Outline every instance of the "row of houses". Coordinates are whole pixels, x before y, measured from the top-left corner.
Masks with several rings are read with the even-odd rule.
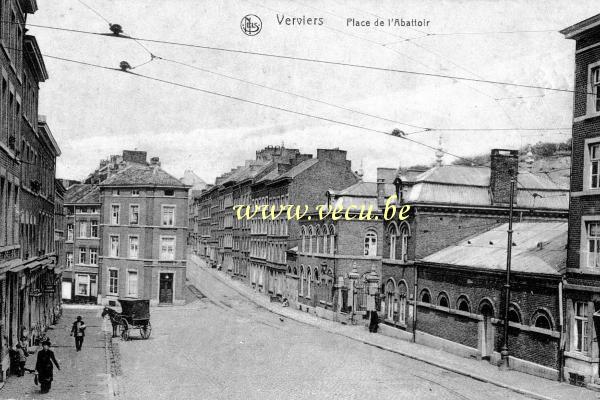
[[[0,0],[0,118],[0,380],[5,380],[8,373],[15,368],[11,363],[14,349],[19,339],[25,336],[33,345],[49,326],[55,323],[60,313],[62,264],[60,258],[64,245],[62,222],[62,207],[65,189],[55,178],[56,158],[62,154],[45,118],[37,114],[40,84],[49,78],[40,49],[34,36],[28,35],[25,26],[28,15],[36,13],[37,7],[35,0]]]
[[[65,195],[65,215],[64,230],[66,234],[64,261],[66,268],[62,280],[62,292],[64,301],[95,303],[116,306],[118,299],[150,299],[151,304],[184,304],[184,298],[188,218],[188,192],[191,186],[186,185],[163,170],[158,156],[147,161],[147,152],[125,150],[122,155],[114,156],[101,162],[98,168],[83,182],[70,182]]]
[[[274,298],[288,299],[291,305],[327,318],[354,323],[366,317],[368,309],[376,309],[383,323],[382,332],[498,364],[504,350],[511,368],[546,377],[594,384],[599,381],[596,311],[600,309],[600,101],[600,14],[561,31],[568,38],[576,40],[576,61],[572,158],[570,186],[547,171],[537,173],[520,166],[518,150],[492,149],[488,166],[443,165],[439,150],[437,165],[427,169],[413,170],[378,168],[376,182],[363,182],[361,173],[353,172],[344,151],[318,149],[316,158],[285,147],[268,147],[256,153],[256,158],[224,174],[195,197],[191,217],[193,251],[206,262]],[[320,219],[315,211],[296,221],[281,217],[274,220],[238,220],[234,215],[235,205],[307,205],[312,211],[316,205],[352,207],[372,206],[379,220]],[[384,209],[390,203],[399,207],[408,204],[412,207],[407,219],[384,220]],[[506,294],[507,248],[511,250],[510,302]],[[511,198],[513,203],[512,242],[507,242]],[[377,293],[368,287],[376,281]]]

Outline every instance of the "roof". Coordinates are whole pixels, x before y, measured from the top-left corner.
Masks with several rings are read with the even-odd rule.
[[[522,273],[553,275],[560,275],[560,271],[566,266],[567,222],[522,222],[513,224],[513,241],[511,263],[511,270]],[[503,224],[491,230],[462,241],[456,245],[448,247],[421,260],[427,262],[454,265],[494,271],[502,271],[506,269],[506,252],[508,224]]]
[[[97,185],[87,184],[72,184],[67,190],[65,194],[64,201],[65,204],[73,204],[77,203],[82,204],[93,204],[100,203],[99,189]]]
[[[320,161],[319,160],[318,158],[312,158],[307,160],[306,160],[288,170],[288,171],[283,173],[279,178],[279,179],[286,178],[293,178],[305,171]]]
[[[493,206],[490,189],[490,167],[451,165],[445,165],[432,168],[416,177],[414,185],[405,191],[405,198],[408,203],[425,203],[483,207]],[[568,188],[564,183],[552,180],[546,174],[526,172],[518,174],[518,183],[516,189],[516,206],[521,208],[554,209],[568,210]],[[390,195],[394,192],[386,189],[386,195]]]
[[[338,192],[329,191],[336,196],[344,196],[367,197],[377,197],[377,183],[373,182],[364,182],[360,181]]]
[[[564,35],[568,39],[574,38],[584,32],[600,25],[600,13],[585,20],[579,22],[575,24],[561,30],[560,33]]]
[[[133,163],[109,177],[100,184],[100,186],[150,186],[173,187],[188,187],[180,181],[157,166],[136,164]]]

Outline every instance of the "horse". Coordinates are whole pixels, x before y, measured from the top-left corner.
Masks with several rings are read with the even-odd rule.
[[[107,314],[109,316],[113,330],[112,338],[119,336],[117,334],[117,330],[120,324],[120,315],[117,311],[113,309],[108,307],[104,307],[104,309],[101,315],[103,319]]]

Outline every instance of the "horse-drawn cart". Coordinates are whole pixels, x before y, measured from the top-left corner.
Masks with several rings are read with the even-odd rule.
[[[113,327],[113,337],[116,336],[116,332],[117,328],[120,328],[122,340],[129,340],[132,329],[139,329],[141,338],[144,339],[149,339],[152,330],[150,320],[150,300],[119,299],[122,311],[119,313],[112,309],[107,307],[106,306],[101,316],[108,314],[111,320]]]

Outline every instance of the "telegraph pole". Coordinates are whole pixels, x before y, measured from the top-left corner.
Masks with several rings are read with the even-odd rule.
[[[508,347],[508,333],[509,325],[508,316],[510,301],[510,281],[511,265],[512,243],[513,225],[512,227],[513,219],[513,205],[515,185],[515,179],[513,175],[510,182],[509,211],[509,217],[507,247],[506,276],[506,281],[504,287],[505,291],[504,314],[504,321],[503,344],[501,351],[501,358],[500,369],[507,370],[509,366],[508,361],[509,354]]]

